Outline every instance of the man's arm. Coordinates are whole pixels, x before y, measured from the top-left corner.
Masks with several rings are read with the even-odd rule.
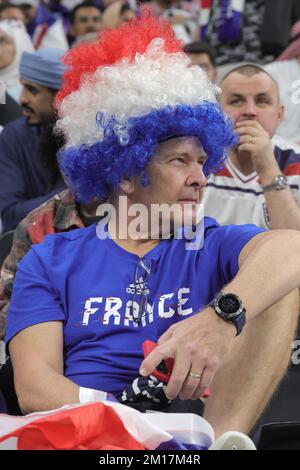
[[[257,172],[262,185],[267,185],[273,182],[274,178],[282,173],[275,158],[272,143],[268,134],[258,122],[254,121],[244,121],[240,124],[237,124],[236,132],[240,135],[240,140],[238,148],[239,154],[245,158],[251,158],[254,168]],[[264,193],[270,221],[270,227],[273,229],[291,229],[300,230],[300,209],[289,187],[282,190],[275,190]]]
[[[210,386],[217,371],[234,345],[236,330],[234,325],[230,322],[226,322],[217,316],[211,307],[207,307],[197,315],[178,323],[170,328],[161,336],[158,347],[143,361],[140,371],[142,375],[149,375],[162,360],[171,357],[175,359],[172,375],[166,390],[167,396],[171,399],[175,398],[179,393],[183,399],[199,398],[206,388]],[[241,251],[239,261],[240,268],[235,278],[221,291],[236,293],[243,301],[246,308],[246,326],[257,316],[300,285],[300,234],[296,231],[281,230],[257,235]],[[194,377],[188,376],[190,371],[201,376],[200,381],[195,381]],[[241,335],[245,334],[245,328]]]
[[[31,211],[52,197],[64,188],[63,183],[59,182],[53,189],[46,194],[34,197],[30,193],[33,188],[28,189],[30,185],[28,181],[28,173],[32,167],[30,167],[30,162],[26,160],[25,151],[22,147],[26,143],[18,140],[18,136],[16,131],[12,126],[8,125],[3,131],[0,138],[0,209],[4,232],[15,228],[20,221]],[[34,136],[29,134],[29,138]],[[37,180],[39,175],[36,175]]]
[[[5,335],[7,314],[9,308],[13,286],[18,264],[29,250],[32,244],[32,241],[27,230],[27,219],[24,219],[17,227],[15,231],[11,251],[2,264],[0,274],[0,340],[4,339]]]
[[[13,365],[16,391],[20,407],[24,414],[35,411],[40,411],[57,408],[66,404],[79,402],[79,386],[74,383],[63,375],[63,329],[62,322],[49,322],[38,324],[27,328],[18,333],[9,343],[9,349]]]

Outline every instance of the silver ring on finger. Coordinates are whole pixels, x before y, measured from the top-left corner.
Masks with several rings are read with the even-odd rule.
[[[198,374],[191,372],[190,371],[188,375],[191,377],[199,379],[201,378],[201,374]]]

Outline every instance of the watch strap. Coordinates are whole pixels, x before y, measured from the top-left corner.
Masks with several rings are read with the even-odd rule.
[[[289,187],[286,176],[282,174],[280,174],[275,177],[271,183],[266,185],[262,185],[262,188],[263,192],[267,192],[275,190],[279,191],[285,189]]]

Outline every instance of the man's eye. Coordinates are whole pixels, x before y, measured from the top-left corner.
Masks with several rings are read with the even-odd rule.
[[[268,104],[269,102],[270,101],[266,98],[261,98],[257,100],[257,104]]]
[[[182,157],[178,157],[176,158],[171,160],[171,162],[180,163],[185,163],[185,159]]]
[[[235,99],[233,100],[232,100],[228,103],[231,105],[240,105],[242,101],[239,99]]]

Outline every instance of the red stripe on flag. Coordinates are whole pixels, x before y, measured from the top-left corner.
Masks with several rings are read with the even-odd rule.
[[[18,437],[18,450],[145,450],[145,448],[128,433],[119,417],[112,408],[101,403],[92,403],[87,405],[60,411],[56,413],[36,420],[0,438],[0,442],[12,437]]]

